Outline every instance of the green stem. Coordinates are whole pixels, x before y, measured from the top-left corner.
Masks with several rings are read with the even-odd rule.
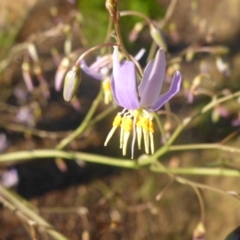
[[[137,16],[143,18],[148,24],[152,24],[152,20],[147,16],[142,13],[136,11],[132,11],[128,10],[130,11],[121,11],[120,14],[121,17],[127,16],[131,15],[129,16]]]
[[[199,189],[197,188],[199,187],[193,186],[192,185],[193,190],[194,190],[199,202],[201,217],[201,222],[204,223],[205,221],[205,208],[203,198],[201,193]]]
[[[154,40],[153,42],[152,40],[152,42],[149,53],[148,52],[147,62],[148,62],[153,59],[158,46],[157,45]]]
[[[220,144],[188,144],[186,145],[178,145],[170,146],[168,150],[171,151],[178,151],[189,150],[206,149],[214,149],[222,151],[225,151],[233,153],[240,153],[240,149],[235,147],[227,146]]]
[[[219,104],[235,98],[240,96],[240,91],[233,93],[218,99],[216,99],[212,101],[204,107],[203,107],[201,111],[190,117],[185,118],[182,122],[183,123],[179,125],[173,133],[172,135],[165,145],[157,151],[151,156],[147,159],[146,159],[144,164],[149,164],[152,162],[156,161],[156,159],[165,154],[176,139],[181,133],[194,119],[203,114],[207,112]]]
[[[231,169],[217,168],[194,167],[192,168],[168,168],[168,171],[173,174],[190,175],[200,175],[219,176],[238,177],[240,176],[240,171],[238,170]],[[151,165],[150,169],[155,172],[159,172],[163,173],[167,172],[165,168],[160,168],[159,166]]]
[[[115,32],[116,32],[118,45],[120,46],[122,52],[126,58],[127,60],[131,61],[131,58],[127,51],[123,42],[122,36],[121,34],[119,22],[115,23],[114,22]]]
[[[105,109],[95,117],[89,122],[89,126],[93,126],[95,124],[100,121],[111,113],[115,110],[115,107],[113,106],[109,106],[109,107]]]
[[[35,212],[26,205],[20,197],[10,191],[6,189],[0,184],[0,193],[1,197],[5,199],[5,200],[16,208],[16,210],[20,212],[25,216],[36,223],[39,227],[44,227],[46,232],[54,239],[59,240],[65,240],[69,239],[67,238],[60,233],[54,230],[52,226],[42,218]]]
[[[80,62],[81,64],[82,59],[84,59],[87,55],[96,50],[100,49],[104,47],[114,46],[118,45],[115,43],[105,43],[98,45],[91,48],[86,51],[82,54],[80,56],[75,63],[75,66],[79,66]]]
[[[55,158],[57,157],[72,160],[80,160],[93,163],[102,164],[118,167],[133,169],[137,169],[146,164],[142,161],[137,162],[133,160],[129,159],[124,160],[124,159],[113,158],[104,156],[86,153],[80,152],[69,152],[57,150],[45,149],[40,150],[26,151],[21,151],[17,152],[7,153],[0,155],[0,163],[25,160],[29,159],[44,158]],[[172,177],[174,177],[174,174],[199,175],[227,176],[238,177],[240,176],[240,171],[232,169],[218,168],[200,168],[202,167],[194,168],[167,168],[159,162],[156,162],[156,164],[151,165],[151,170],[161,172],[167,173]],[[147,158],[149,163],[149,158]]]
[[[165,15],[160,25],[161,27],[162,28],[166,26],[166,25],[169,21],[173,13],[175,7],[177,3],[177,0],[171,0],[170,4],[169,5]]]
[[[164,142],[166,142],[166,137],[162,123],[159,117],[155,112],[154,114],[154,118],[156,121],[158,127],[163,138]]]
[[[99,94],[93,102],[91,107],[88,112],[85,118],[78,128],[73,132],[61,141],[56,147],[56,149],[62,149],[66,146],[73,140],[81,134],[87,127],[98,106],[102,98],[102,90],[100,90]]]
[[[42,150],[25,151],[21,151],[3,154],[0,155],[0,163],[7,162],[25,160],[29,159],[44,158],[62,158],[72,160],[80,160],[93,163],[102,164],[119,167],[136,169],[141,166],[139,166],[136,161],[132,160],[126,160],[114,158],[98,155],[80,152],[68,152],[59,150],[45,149],[40,149]]]
[[[181,184],[188,185],[195,188],[199,188],[208,190],[216,192],[221,194],[228,195],[229,195],[240,201],[240,197],[236,192],[232,191],[226,191],[200,183],[189,180],[178,176],[174,176],[174,180],[175,180]],[[238,171],[235,174],[236,170],[224,169],[215,169],[219,172],[216,173],[217,176],[221,175],[222,176],[235,176],[239,177],[240,173],[240,171]],[[152,171],[161,172],[166,172],[166,169],[164,166],[160,165],[158,163],[150,166],[152,167],[150,168]],[[170,168],[172,169],[167,169],[171,174],[174,174],[175,168]],[[178,174],[186,174],[190,172],[192,171],[186,171],[186,173],[179,171]],[[199,168],[200,171],[201,173],[201,168]],[[196,168],[192,169],[195,170],[195,169]],[[212,170],[214,169],[209,169]]]
[[[41,138],[57,139],[65,137],[68,133],[69,132],[53,132],[49,131],[41,130],[34,128],[26,126],[1,120],[0,121],[0,126],[6,129],[8,129],[16,132],[29,133],[34,136],[37,136]]]

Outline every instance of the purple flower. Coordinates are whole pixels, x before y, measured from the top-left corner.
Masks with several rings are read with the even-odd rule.
[[[131,110],[135,110],[141,108],[151,111],[155,111],[159,109],[177,93],[178,93],[180,89],[181,79],[181,75],[179,71],[176,71],[171,84],[169,91],[161,95],[160,94],[162,86],[164,80],[166,64],[165,52],[161,49],[158,50],[155,59],[151,60],[147,65],[144,71],[143,77],[141,83],[137,87],[137,82],[135,70],[135,64],[130,61],[124,61],[121,65],[118,58],[118,48],[114,46],[113,67],[113,72],[111,84],[114,98],[117,104],[127,109]]]
[[[112,59],[112,55],[106,55],[101,57],[97,57],[96,61],[92,64],[88,66],[84,59],[81,62],[81,69],[88,75],[97,80],[101,80],[102,82],[102,86],[104,94],[104,100],[105,104],[112,102],[112,96],[110,82],[110,74],[112,67],[112,63],[113,63]],[[135,60],[139,60],[143,55],[145,53],[145,49],[141,49],[135,57],[134,56]]]
[[[142,133],[143,135],[145,148],[145,152],[149,154],[149,147],[151,148],[151,152],[154,153],[153,132],[154,132],[152,120],[153,118],[151,112],[158,110],[176,94],[180,91],[181,75],[179,71],[175,72],[169,91],[160,95],[165,75],[166,59],[163,49],[159,49],[156,54],[156,57],[148,63],[144,71],[142,80],[138,86],[137,83],[137,77],[134,63],[130,61],[124,61],[120,63],[118,51],[118,47],[114,47],[113,60],[113,72],[111,82],[113,96],[117,104],[123,107],[123,111],[117,115],[113,123],[113,127],[108,136],[105,142],[106,145],[118,126],[121,126],[120,146],[123,150],[123,155],[127,154],[126,153],[127,142],[131,131],[133,131],[132,156],[133,158],[133,150],[136,136],[137,137],[139,150],[141,146]]]
[[[102,85],[104,96],[104,100],[105,104],[112,102],[112,96],[110,86],[110,77],[109,73],[112,67],[112,59],[111,55],[105,55],[107,56],[99,57],[97,59],[92,65],[88,66],[84,60],[81,61],[81,69],[88,75],[97,80],[101,80],[102,81]]]
[[[87,64],[84,59],[81,62],[81,69],[88,75],[92,77],[97,80],[104,80],[109,73],[109,72],[112,67],[112,59],[111,55],[107,55],[102,57],[97,57],[96,61],[92,64],[89,67]]]

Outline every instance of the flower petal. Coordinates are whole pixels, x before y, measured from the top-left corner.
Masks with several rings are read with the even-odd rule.
[[[106,68],[104,67],[111,68],[112,64],[112,56],[110,55],[104,55],[106,56],[101,57],[103,56],[100,57],[100,56],[97,57],[95,62],[92,63],[89,67],[93,70],[97,72],[98,72],[102,69],[100,68]]]
[[[141,107],[146,108],[150,107],[151,106],[156,102],[159,97],[162,86],[164,80],[166,64],[166,58],[163,49],[159,49],[156,54],[156,56],[154,60],[150,61],[145,69],[143,78],[141,84],[139,85],[140,105]]]
[[[88,75],[97,80],[103,80],[104,77],[101,73],[94,71],[89,67],[87,65],[84,59],[83,61],[82,59],[81,64],[80,66],[83,71]]]
[[[168,92],[167,92],[161,96],[160,97],[154,105],[149,108],[150,110],[155,111],[159,109],[160,108],[176,94],[178,93],[180,89],[181,81],[182,77],[180,72],[178,71],[176,71],[173,78],[172,83]]]
[[[139,61],[145,53],[146,51],[147,50],[143,48],[141,49],[140,50],[134,57],[136,61]]]
[[[111,85],[114,98],[116,101],[116,103],[124,108],[129,109],[135,109],[139,108],[139,103],[137,93],[137,86],[135,70],[135,66],[133,62],[129,61],[123,61],[120,66],[118,52],[118,48],[114,46],[113,59],[113,73],[111,81]]]

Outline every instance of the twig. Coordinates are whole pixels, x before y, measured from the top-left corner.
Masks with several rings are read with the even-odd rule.
[[[93,102],[91,107],[88,112],[85,118],[78,128],[72,133],[62,140],[56,147],[56,149],[62,149],[66,146],[73,140],[81,134],[87,127],[99,104],[102,98],[102,91],[100,90],[99,94]]]
[[[15,194],[11,193],[12,192],[6,189],[0,184],[0,193],[1,197],[7,201],[11,205],[15,207],[15,212],[17,209],[18,214],[22,214],[28,219],[30,219],[38,225],[44,227],[46,232],[54,239],[59,240],[68,240],[68,238],[67,238],[60,233],[55,230],[54,229],[49,223],[42,218],[35,212],[26,206],[22,201],[20,197]]]

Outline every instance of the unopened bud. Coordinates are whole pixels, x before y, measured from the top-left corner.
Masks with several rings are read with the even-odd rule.
[[[153,39],[158,46],[164,49],[165,52],[167,49],[166,41],[165,40],[162,32],[160,28],[157,28],[154,24],[150,24],[150,34]]]
[[[144,26],[143,22],[137,22],[134,26],[132,30],[129,35],[129,41],[132,42],[133,42],[138,38],[139,34],[142,30]]]
[[[64,43],[64,53],[67,55],[71,53],[72,45],[71,36],[67,37],[67,38]]]
[[[68,71],[65,77],[64,83],[63,96],[64,100],[66,101],[70,101],[74,96],[81,81],[80,70],[81,69],[77,66],[75,66],[69,71]]]
[[[193,79],[192,86],[191,88],[195,89],[200,85],[201,81],[201,75],[198,75]]]
[[[180,70],[180,68],[181,68],[179,63],[175,63],[171,65],[167,68],[167,73],[169,76],[173,76],[176,71]]]
[[[216,58],[216,66],[220,73],[224,74],[225,76],[229,76],[230,74],[230,70],[228,62],[223,60],[223,58],[219,56],[219,57]]]
[[[35,45],[31,43],[31,44],[28,45],[28,52],[30,56],[34,62],[39,62],[39,60],[37,52]]]
[[[66,58],[63,58],[56,72],[55,79],[55,89],[56,91],[60,91],[60,90],[64,76],[69,68],[70,64],[69,58],[65,57]]]
[[[191,62],[193,59],[195,54],[194,53],[193,49],[189,49],[186,53],[186,60],[187,62]]]
[[[229,116],[229,112],[228,111],[224,106],[219,105],[217,106],[213,109],[212,116],[212,121],[213,123],[217,123],[219,121],[220,117],[225,118],[227,118]]]
[[[25,61],[25,63],[24,61],[21,67],[22,67],[22,73],[24,81],[28,90],[29,91],[31,92],[34,88],[32,80],[30,73],[30,66],[29,62]]]
[[[33,73],[37,76],[42,75],[42,70],[39,64],[34,64],[33,69]]]
[[[170,121],[166,121],[168,122],[165,122],[164,127],[164,131],[169,132],[171,131],[172,126]]]
[[[214,108],[212,114],[211,115],[211,119],[213,123],[217,123],[219,121],[220,117],[220,115],[218,109]]]
[[[201,221],[200,224],[199,222],[193,233],[193,240],[201,240],[205,239],[205,233],[206,233],[204,225]]]

